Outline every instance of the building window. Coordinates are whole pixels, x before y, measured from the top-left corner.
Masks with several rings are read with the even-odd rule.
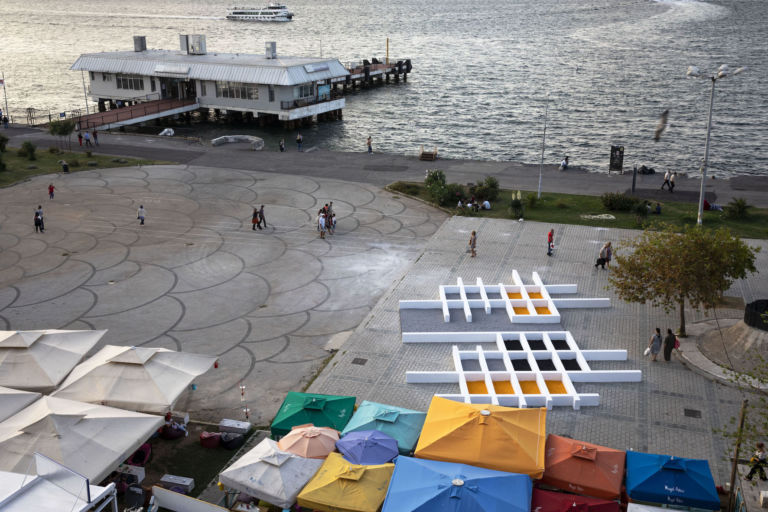
[[[274,102],[275,100],[275,93],[274,86],[270,85],[268,85],[268,88],[269,102]]]
[[[111,82],[112,80],[112,75],[107,73],[102,73],[102,78],[103,82]]]
[[[151,92],[155,92],[156,90],[156,85],[155,80],[154,78],[150,78]]]
[[[90,76],[90,80],[93,81],[95,80],[95,74],[92,70],[90,73],[89,71]]]
[[[239,99],[258,100],[258,87],[254,84],[250,84],[235,82],[226,82],[216,81],[216,97]]]
[[[313,84],[304,84],[294,88],[294,98],[303,98],[310,97],[314,95],[314,89]]]
[[[201,91],[201,96],[206,96],[207,94],[206,82],[204,81],[200,81]]]
[[[123,75],[116,75],[116,80],[117,88],[121,89],[144,90],[144,83],[143,78],[139,76]]]

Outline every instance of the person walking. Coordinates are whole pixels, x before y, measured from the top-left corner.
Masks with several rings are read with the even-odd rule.
[[[42,221],[38,215],[37,211],[35,211],[34,218],[35,233],[39,232],[43,233],[41,227]]]
[[[667,334],[664,339],[663,354],[665,362],[670,362],[672,352],[675,347],[676,343],[676,337],[672,331],[669,327],[667,330]]]
[[[256,229],[258,225],[258,229],[262,229],[260,225],[259,210],[255,207],[254,206],[252,217],[252,230],[256,231]]]
[[[9,119],[7,115],[3,115],[2,118],[2,122],[5,130],[9,128]]]
[[[54,195],[55,187],[52,183],[50,185],[49,183],[48,189],[49,199],[52,200],[54,199]]]
[[[603,269],[605,269],[606,264],[609,264],[612,255],[611,242],[606,242],[601,248],[597,259],[595,265],[596,269],[599,265]]]
[[[43,210],[41,205],[38,205],[36,212],[36,214],[39,218],[40,222],[40,232],[44,232],[45,227],[44,226],[44,221]]]
[[[368,154],[372,154],[372,137],[369,135],[367,139],[367,150]]]
[[[670,180],[671,174],[669,170],[667,170],[664,175],[664,181],[661,187],[661,190],[663,190],[665,186],[670,187]]]
[[[94,144],[97,146],[99,145],[98,140],[98,133],[96,129],[93,129],[92,134]]]
[[[300,152],[302,152],[303,141],[303,137],[300,132],[297,135],[296,139],[297,149]]]
[[[673,193],[675,185],[675,183],[677,172],[673,172],[671,176],[670,175],[669,188],[670,193]]]
[[[603,249],[603,258],[605,259],[605,263],[607,267],[610,267],[610,263],[612,259],[612,245],[610,241],[608,241],[604,244]]]
[[[751,481],[755,473],[759,473],[759,478],[763,481],[768,480],[766,477],[765,467],[768,459],[768,454],[766,451],[764,443],[758,442],[756,445],[756,450],[749,462],[751,468],[746,477],[747,481]]]
[[[554,231],[555,230],[551,229],[548,234],[547,239],[547,254],[548,256],[552,256],[552,252],[554,247]]]
[[[285,152],[285,142],[284,138],[281,138],[279,142],[279,148],[280,152]]]
[[[330,220],[330,224],[331,232],[334,233],[335,233],[336,225],[336,215],[337,214],[333,213]]]
[[[137,211],[137,219],[140,220],[140,225],[145,225],[146,210],[144,208],[141,204]]]
[[[86,147],[92,147],[91,138],[90,134],[87,130],[83,135]]]
[[[262,224],[265,229],[267,227],[264,212],[264,206],[263,203],[260,207],[259,212],[259,229],[262,229],[261,223]]]
[[[80,148],[83,144],[83,134],[80,132],[78,132],[77,136]]]
[[[662,341],[661,330],[657,327],[654,334],[650,337],[648,348],[650,349],[651,361],[655,362],[660,351],[661,351]]]
[[[476,256],[476,248],[477,238],[476,231],[472,231],[470,239],[468,244],[470,249],[471,254],[471,258]]]

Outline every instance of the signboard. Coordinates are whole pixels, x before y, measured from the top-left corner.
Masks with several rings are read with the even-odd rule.
[[[318,96],[320,100],[329,99],[330,97],[330,85],[319,85],[318,88]]]
[[[610,158],[609,171],[615,171],[622,172],[623,166],[624,146],[613,146],[612,144]]]

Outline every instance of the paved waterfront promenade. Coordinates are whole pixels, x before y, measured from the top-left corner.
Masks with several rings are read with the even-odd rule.
[[[298,153],[291,144],[285,154],[274,151],[252,152],[247,144],[226,145],[217,147],[192,145],[180,140],[134,135],[116,135],[101,133],[99,152],[157,160],[170,160],[197,166],[249,170],[338,179],[383,186],[398,180],[422,181],[426,169],[442,168],[450,182],[463,183],[474,182],[488,175],[495,175],[503,188],[530,190],[537,190],[540,166],[505,162],[458,160],[439,160],[435,162],[421,162],[416,157],[416,148],[408,148],[408,153],[403,155],[379,154],[368,155],[361,146],[361,153],[338,153],[321,150]],[[555,165],[544,165],[542,191],[596,195],[604,193],[630,190],[632,181],[631,167],[624,175],[583,172],[575,169],[560,173]],[[743,176],[731,180],[716,179],[707,181],[707,190],[710,201],[725,204],[735,197],[744,197],[751,205],[768,207],[768,176]],[[662,200],[697,201],[700,184],[700,179],[684,177],[685,169],[676,169],[679,173],[675,194],[659,191],[664,174],[638,175],[636,188],[643,197]],[[24,140],[31,140],[42,149],[57,144],[56,139],[38,130],[20,128],[8,130],[6,135],[12,138],[11,146],[20,146]],[[692,154],[692,167],[697,167],[700,158],[698,147]],[[645,162],[649,166],[664,170],[663,163]],[[718,172],[711,169],[709,175],[717,177]]]

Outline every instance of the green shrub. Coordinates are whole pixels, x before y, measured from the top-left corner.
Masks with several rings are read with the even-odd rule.
[[[35,156],[36,147],[33,143],[29,141],[25,141],[17,152],[18,157],[25,157],[29,160],[32,161],[36,160],[36,154]]]
[[[0,172],[5,171],[6,167],[5,161],[4,163],[2,160],[2,154],[0,154]]]
[[[627,212],[634,211],[639,201],[638,199],[623,193],[606,193],[601,196],[601,201],[603,205],[607,210],[616,211],[623,211]]]
[[[748,210],[750,206],[744,198],[733,198],[729,203],[724,209],[724,216],[729,219],[745,219],[748,215]]]
[[[565,201],[561,200],[560,200],[555,203],[555,206],[560,209],[566,209],[569,207],[567,203]]]
[[[470,193],[475,196],[477,200],[483,200],[494,201],[498,198],[500,190],[498,180],[492,176],[488,176],[482,181],[478,181],[477,184],[472,186],[470,190]]]
[[[388,187],[393,191],[413,196],[418,196],[420,191],[420,186],[414,183],[410,183],[398,181]],[[113,162],[119,163],[119,159],[112,159]]]
[[[74,160],[69,161],[69,166],[72,167],[77,167],[81,166],[81,164],[78,159],[77,161],[76,159]]]
[[[646,201],[641,202],[637,202],[633,210],[635,214],[637,222],[640,223],[647,218],[649,212],[650,204]]]
[[[9,140],[5,135],[0,134],[0,153],[2,153],[6,151],[7,144]]]
[[[530,209],[532,209],[536,207],[538,202],[538,198],[537,194],[530,193],[532,194],[527,194],[525,197],[525,206]]]
[[[429,187],[433,185],[437,185],[446,186],[446,178],[444,173],[440,170],[427,170],[424,182],[425,186]]]
[[[57,154],[59,153],[59,149],[57,147],[51,146],[48,148],[48,152],[51,154]]]
[[[460,200],[464,201],[466,198],[466,190],[464,186],[460,184],[454,183],[446,185],[446,193],[449,204],[456,204]]]
[[[90,158],[91,156],[92,158],[92,152],[90,151],[86,151],[85,153],[86,157]]]

